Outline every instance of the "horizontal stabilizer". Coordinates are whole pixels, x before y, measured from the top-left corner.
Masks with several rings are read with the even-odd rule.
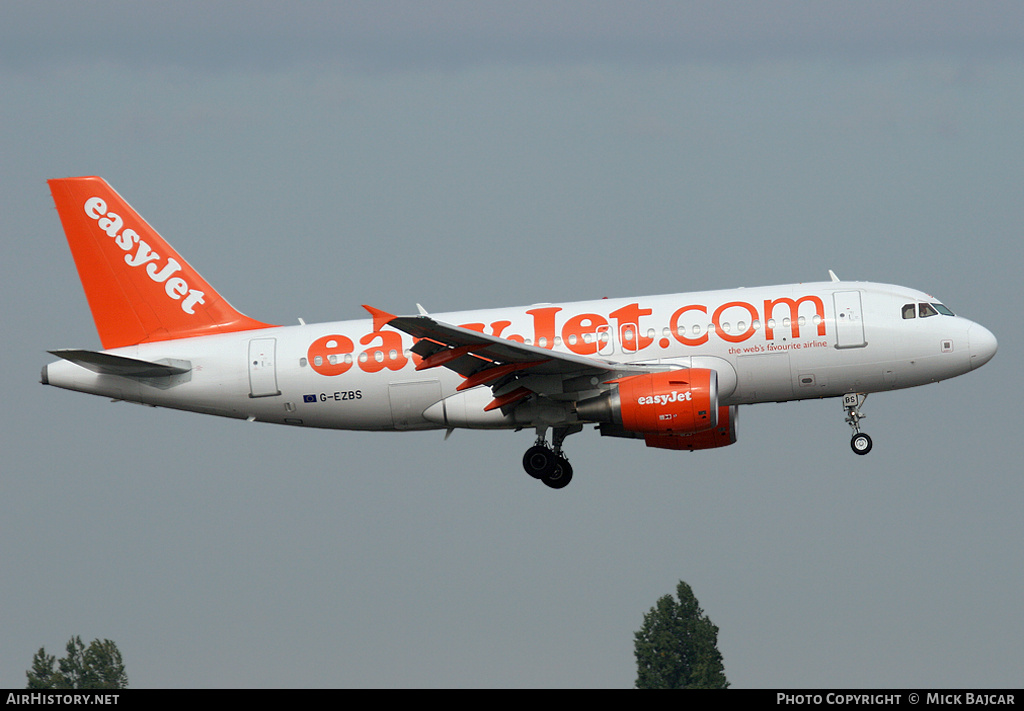
[[[151,378],[168,377],[188,373],[190,368],[146,361],[100,352],[77,349],[60,349],[49,351],[51,354],[97,373],[132,378]]]

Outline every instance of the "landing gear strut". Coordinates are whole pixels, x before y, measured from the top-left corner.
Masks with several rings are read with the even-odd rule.
[[[846,421],[851,427],[854,433],[851,440],[851,448],[855,454],[864,455],[871,451],[872,441],[870,436],[860,431],[859,423],[865,416],[860,410],[867,398],[867,394],[853,393],[848,393],[843,396],[843,406],[846,413]]]
[[[537,428],[538,436],[534,445],[526,451],[523,460],[523,467],[529,475],[540,480],[549,487],[555,489],[561,489],[568,485],[572,478],[573,470],[571,465],[561,450],[561,445],[567,435],[582,430],[582,425],[574,425],[567,427],[557,427],[553,429],[552,446],[548,445],[546,441],[546,428]]]

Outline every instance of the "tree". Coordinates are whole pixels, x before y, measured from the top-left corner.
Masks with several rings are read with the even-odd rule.
[[[679,689],[710,688],[728,688],[721,655],[717,647],[718,629],[702,611],[689,585],[680,581],[677,587],[678,600],[669,595],[663,596],[645,616],[642,628],[635,635],[635,654],[638,671],[636,687],[640,689],[669,688]]]
[[[59,660],[45,653],[45,648],[41,648],[34,656],[32,668],[26,672],[28,679],[27,689],[118,689],[127,687],[128,681],[121,655],[115,643],[108,639],[94,639],[87,649],[78,635],[70,639],[66,647],[67,655]]]
[[[44,648],[40,648],[33,658],[32,668],[26,672],[28,679],[27,689],[49,689],[53,688],[55,673],[54,669],[55,659],[54,655],[47,655]]]

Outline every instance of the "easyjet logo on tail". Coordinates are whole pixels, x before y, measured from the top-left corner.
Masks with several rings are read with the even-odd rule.
[[[108,212],[106,203],[101,197],[91,197],[84,202],[84,210],[87,216],[96,221],[99,227],[108,237],[112,238],[117,246],[125,252],[124,261],[128,266],[136,268],[143,266],[150,279],[155,283],[163,284],[166,295],[172,300],[180,301],[181,310],[190,315],[195,313],[195,304],[203,304],[205,293],[196,289],[192,289],[184,278],[174,275],[182,270],[182,265],[172,257],[168,257],[165,263],[161,264],[161,258],[132,228],[124,228],[124,222],[121,216],[113,212]]]

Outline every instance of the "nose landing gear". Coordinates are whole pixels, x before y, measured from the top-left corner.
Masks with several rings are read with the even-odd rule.
[[[857,455],[864,455],[871,451],[873,444],[870,436],[860,431],[859,422],[866,417],[860,410],[867,398],[867,394],[853,393],[848,393],[843,396],[843,406],[846,413],[846,421],[851,427],[854,433],[851,439],[851,448]]]
[[[538,428],[538,436],[534,445],[525,452],[523,459],[523,468],[532,477],[540,480],[549,487],[555,489],[561,489],[568,485],[572,479],[573,471],[572,467],[562,452],[561,445],[567,435],[582,430],[581,424],[569,427],[558,427],[553,429],[552,446],[548,445],[546,441],[546,429]]]

